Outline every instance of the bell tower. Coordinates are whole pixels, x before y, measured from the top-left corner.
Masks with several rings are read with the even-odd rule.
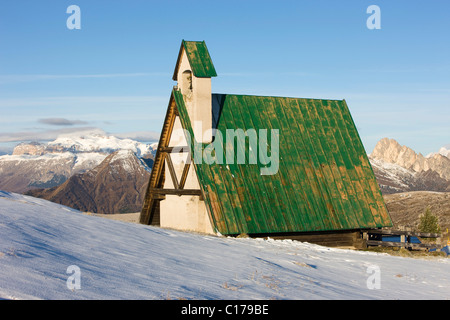
[[[197,142],[208,143],[212,142],[212,103],[211,78],[217,76],[215,69],[204,41],[200,42],[196,41],[183,41],[180,49],[176,66],[172,80],[177,81],[177,85],[183,96],[184,100],[194,132],[194,135]]]

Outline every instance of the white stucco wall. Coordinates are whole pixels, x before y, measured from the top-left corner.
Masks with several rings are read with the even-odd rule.
[[[186,231],[193,231],[203,233],[214,234],[206,208],[204,201],[199,200],[199,197],[187,196],[167,195],[165,200],[161,201],[161,207],[160,205],[161,214],[160,219],[161,227],[169,228]]]
[[[213,234],[214,233],[206,206],[199,196],[188,196],[166,195],[166,199],[160,202],[160,226],[173,229],[184,230]],[[187,144],[182,128],[180,120],[176,117],[172,134],[169,144],[169,146],[186,146]],[[171,157],[177,177],[179,183],[186,162],[188,157],[188,153],[173,153],[166,155]],[[200,189],[199,182],[192,164],[191,163],[184,189]],[[174,187],[167,164],[165,165],[165,183],[164,188],[171,189]]]
[[[212,139],[212,111],[211,78],[198,78],[192,75],[192,70],[184,48],[182,54],[179,64],[177,76],[178,86],[181,90],[194,132],[195,137],[197,142],[209,143]],[[166,195],[166,199],[160,202],[160,226],[169,228],[199,232],[204,233],[214,233],[206,206],[199,196],[188,196]],[[185,137],[179,117],[176,117],[169,145],[171,147],[188,145]],[[174,153],[166,155],[171,157],[177,177],[178,183],[180,181],[184,167],[188,157],[188,153]],[[184,189],[200,189],[199,183],[193,165],[191,163]],[[165,183],[164,188],[169,189],[174,188],[169,169],[166,163],[165,170]],[[191,80],[189,77],[186,71],[191,71]],[[192,86],[188,83],[190,79]]]

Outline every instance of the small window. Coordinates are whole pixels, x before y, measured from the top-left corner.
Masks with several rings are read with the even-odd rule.
[[[183,94],[190,94],[192,91],[192,72],[189,70],[187,70],[182,73],[182,77],[181,90]]]

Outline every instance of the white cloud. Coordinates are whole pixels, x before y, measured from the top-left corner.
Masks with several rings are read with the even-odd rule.
[[[150,131],[138,131],[134,132],[122,133],[110,134],[116,137],[124,139],[126,138],[130,139],[144,142],[145,141],[158,141],[160,136],[160,132]]]
[[[87,134],[91,133],[108,136],[111,135],[123,139],[130,139],[143,142],[159,140],[159,132],[151,131],[138,131],[132,132],[112,133],[106,132],[102,129],[95,127],[77,127],[75,128],[64,128],[55,130],[37,131],[26,131],[10,133],[0,133],[0,143],[5,143],[31,141],[43,142],[55,140],[57,138],[65,135],[80,134]]]
[[[80,127],[76,128],[67,128],[54,130],[40,131],[27,131],[8,133],[0,133],[0,143],[11,142],[34,141],[50,141],[55,139],[62,134],[66,134],[78,132],[93,132],[104,133],[104,131],[98,128],[92,127]]]
[[[38,122],[49,125],[58,126],[67,126],[80,125],[84,125],[88,123],[89,122],[78,120],[71,120],[63,118],[42,118],[44,119],[39,119]]]

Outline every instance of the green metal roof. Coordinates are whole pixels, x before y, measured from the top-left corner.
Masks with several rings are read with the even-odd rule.
[[[327,100],[218,94],[213,94],[213,125],[226,137],[226,129],[241,129],[245,131],[249,129],[279,129],[279,171],[273,175],[261,175],[261,168],[266,166],[258,159],[256,164],[249,164],[249,148],[245,147],[247,163],[237,165],[236,152],[234,164],[203,163],[194,165],[214,227],[222,234],[249,234],[322,231],[374,228],[393,226],[370,164],[345,100]],[[183,127],[193,136],[192,128],[181,93],[174,89],[173,94]],[[208,157],[208,162],[217,161],[217,154]],[[224,152],[224,158],[230,145],[228,141]],[[189,141],[191,149],[195,147],[193,141]]]
[[[205,43],[204,41],[187,41],[183,40],[180,49],[178,58],[173,76],[173,80],[177,82],[177,76],[179,64],[183,50],[185,50],[194,76],[201,78],[204,77],[216,77],[217,74]]]

